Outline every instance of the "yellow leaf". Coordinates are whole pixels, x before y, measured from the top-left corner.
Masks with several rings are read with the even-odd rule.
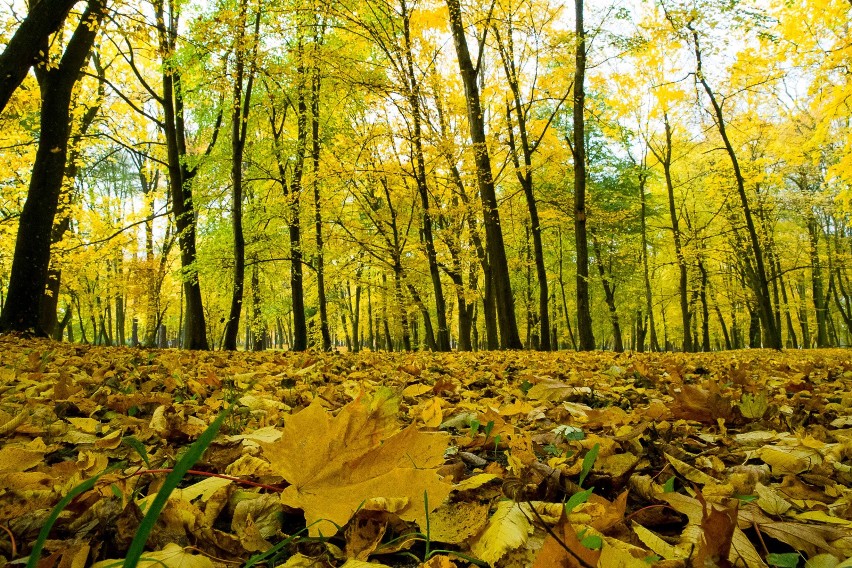
[[[436,428],[440,426],[443,420],[442,404],[442,400],[438,398],[433,398],[426,402],[420,417],[428,428]]]
[[[427,493],[430,510],[440,506],[453,487],[439,478],[437,468],[441,466],[448,439],[444,434],[420,433],[412,426],[399,433],[396,419],[397,400],[383,392],[370,399],[362,396],[346,406],[334,418],[317,403],[285,419],[285,434],[276,444],[261,443],[261,447],[273,470],[291,483],[281,494],[281,503],[304,510],[311,536],[335,534],[365,502],[373,498],[406,499],[408,505],[397,514],[403,519],[415,521],[425,528],[426,514],[423,494]]]
[[[782,497],[780,493],[771,488],[766,486],[761,483],[756,483],[755,490],[759,497],[756,504],[765,512],[772,515],[782,515],[793,506],[792,504]]]
[[[668,461],[675,469],[680,474],[690,481],[703,485],[716,483],[718,481],[711,476],[684,462],[666,453],[665,456]]]
[[[517,548],[523,545],[533,531],[529,518],[530,513],[523,510],[521,504],[507,500],[498,502],[496,510],[489,520],[484,530],[471,541],[470,546],[474,556],[493,565],[509,551]]]
[[[193,554],[186,549],[174,543],[169,543],[162,550],[154,552],[147,552],[143,554],[137,565],[137,566],[147,568],[214,568],[214,564],[210,559],[203,555]],[[95,563],[91,568],[106,568],[121,565],[122,560],[106,560]]]
[[[453,490],[458,491],[464,491],[478,488],[499,477],[494,474],[482,473],[470,477],[461,481],[453,486]]]
[[[768,409],[768,403],[766,393],[761,393],[754,395],[744,392],[738,405],[743,416],[747,418],[758,419],[762,418]]]
[[[569,385],[560,381],[550,380],[544,380],[531,387],[527,394],[528,398],[535,400],[542,400],[559,402],[571,396],[577,396],[591,393],[591,388],[584,386],[577,387]]]
[[[639,524],[634,522],[632,527],[640,541],[648,547],[652,551],[664,559],[668,560],[685,558],[689,554],[683,554],[683,551],[665,541],[655,533]]]

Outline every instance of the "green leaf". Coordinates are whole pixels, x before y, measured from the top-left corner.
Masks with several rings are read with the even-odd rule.
[[[492,420],[487,423],[483,431],[487,440],[490,434],[494,427],[494,421]]]
[[[584,546],[592,550],[597,550],[602,548],[603,541],[600,536],[594,535],[589,535],[582,538],[580,542]]]
[[[734,495],[734,499],[735,498],[745,503],[750,503],[759,499],[759,496],[755,495]]]
[[[150,469],[151,465],[149,459],[145,446],[138,439],[133,436],[126,436],[122,438],[122,443],[126,445],[134,450],[139,454],[146,466]]]
[[[796,568],[799,562],[800,556],[798,553],[769,553],[766,558],[767,563],[772,566],[776,566],[782,568]]]
[[[577,492],[570,497],[566,502],[564,506],[566,515],[579,505],[586,502],[591,495],[594,488],[589,488],[589,489]]]
[[[674,492],[674,488],[675,476],[670,476],[663,485],[663,489],[664,493],[669,493]]]
[[[579,478],[578,485],[582,485],[595,462],[600,449],[600,445],[597,442],[588,453],[584,456],[581,473]]]
[[[222,412],[187,450],[167,476],[162,486],[156,495],[140,524],[127,552],[123,566],[125,568],[134,568],[143,554],[145,545],[159,515],[165,506],[171,493],[179,484],[188,471],[200,458],[215,437],[231,410],[227,409]]]

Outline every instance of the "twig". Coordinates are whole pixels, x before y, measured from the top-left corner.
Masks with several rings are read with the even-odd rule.
[[[277,487],[258,483],[227,475],[197,470],[188,470],[187,473],[194,475],[219,478],[250,486],[261,488],[280,493],[284,489]],[[146,469],[135,472],[130,476],[138,476],[147,474],[170,473],[174,470],[170,468],[162,468],[160,469]]]

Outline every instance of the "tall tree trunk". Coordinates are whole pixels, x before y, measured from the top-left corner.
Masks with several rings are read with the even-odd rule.
[[[475,158],[478,186],[482,203],[486,238],[486,246],[490,271],[486,276],[493,287],[498,323],[500,330],[500,346],[505,349],[521,349],[522,345],[518,331],[507,259],[490,160],[485,134],[485,125],[477,80],[479,69],[472,62],[465,34],[459,0],[446,0],[449,11],[450,25],[456,50],[460,72],[465,88],[468,123]]]
[[[564,278],[563,273],[563,247],[561,230],[557,234],[558,242],[558,256],[559,270],[558,275],[563,309],[563,313],[569,335],[569,339],[572,349],[577,350],[578,348],[571,324],[571,317],[570,317],[567,303]]]
[[[808,311],[806,305],[806,283],[804,274],[803,272],[795,284],[799,299],[798,306],[798,317],[802,334],[802,347],[807,349],[811,347],[811,337],[808,319]]]
[[[192,182],[198,171],[198,165],[190,166],[188,160],[181,75],[179,70],[171,64],[169,58],[175,51],[178,34],[179,15],[174,0],[169,0],[169,20],[167,25],[163,0],[156,0],[155,5],[161,52],[164,62],[162,76],[163,93],[160,101],[163,107],[163,126],[165,132],[170,191],[183,271],[183,292],[185,307],[182,348],[205,350],[209,348],[201,290],[196,265],[196,215],[192,195]],[[220,109],[205,155],[209,155],[217,138],[223,116]]]
[[[827,347],[828,343],[827,312],[827,294],[825,293],[824,280],[819,252],[819,246],[820,228],[815,215],[810,213],[807,220],[807,226],[809,238],[809,251],[812,275],[812,298],[814,306],[817,328],[816,347],[821,348]]]
[[[320,108],[319,104],[321,84],[321,74],[318,66],[313,66],[311,78],[311,120],[312,142],[311,156],[313,165],[313,175],[312,179],[314,214],[314,229],[316,245],[314,264],[317,281],[317,298],[320,323],[320,330],[323,352],[332,349],[327,308],[324,263],[324,242],[322,226],[322,212],[319,182],[320,156]],[[314,39],[314,44],[317,48],[322,42],[322,27],[317,25],[317,34]]]
[[[641,243],[641,252],[643,268],[643,275],[645,291],[645,301],[650,330],[650,350],[654,352],[660,352],[660,347],[656,332],[653,307],[648,254],[647,223],[647,195],[645,190],[648,178],[648,174],[643,165],[643,169],[639,175],[640,209]]]
[[[751,252],[754,262],[753,278],[749,278],[758,306],[758,314],[768,342],[767,346],[779,350],[783,348],[781,334],[777,326],[769,288],[769,283],[765,266],[763,248],[755,224],[745,187],[745,183],[734,148],[728,136],[722,108],[704,75],[702,67],[702,55],[697,31],[687,22],[687,28],[692,36],[696,60],[696,77],[701,84],[711,103],[717,128],[733,167],[738,192],[751,246]]]
[[[700,276],[700,288],[699,293],[702,310],[702,351],[707,352],[711,350],[709,327],[709,308],[707,295],[708,279],[708,274],[705,266],[703,260],[699,259],[697,264]]]
[[[104,0],[89,0],[87,7],[57,66],[45,71],[40,84],[42,95],[39,142],[26,201],[21,213],[7,296],[0,318],[0,331],[26,332],[46,335],[39,322],[39,303],[47,282],[50,257],[51,236],[65,170],[70,130],[70,107],[72,92],[96,37],[105,9]]]
[[[435,300],[437,326],[436,345],[430,348],[440,351],[450,351],[450,337],[446,314],[447,309],[442,286],[434,241],[432,214],[430,210],[430,204],[422,136],[421,90],[420,83],[415,74],[411,42],[410,19],[411,13],[405,0],[401,0],[403,30],[406,85],[406,93],[411,113],[412,127],[412,140],[414,153],[415,179],[422,210],[422,235],[427,257]],[[429,319],[428,309],[424,314],[424,318]],[[430,329],[432,322],[425,322]]]
[[[239,28],[234,48],[236,57],[231,120],[231,174],[232,182],[231,213],[232,219],[234,263],[233,284],[230,309],[223,336],[223,350],[237,350],[237,338],[243,303],[245,278],[245,239],[243,229],[243,159],[247,136],[247,129],[256,64],[256,47],[260,23],[260,10],[256,13],[254,29],[254,46],[246,86],[242,85],[246,75],[245,28],[249,0],[240,0]]]
[[[574,215],[576,259],[577,332],[579,339],[579,351],[595,350],[595,345],[590,307],[589,286],[589,269],[586,200],[586,162],[584,109],[585,99],[586,45],[583,15],[583,0],[575,0],[575,25],[576,41],[573,112],[573,142],[572,149],[574,165]]]
[[[616,352],[624,352],[622,332],[619,318],[615,301],[615,284],[610,282],[611,270],[606,270],[604,266],[601,247],[593,229],[591,232],[591,238],[596,259],[596,263],[601,280],[605,295],[605,300],[608,307],[610,319],[613,330],[613,350]]]
[[[510,154],[517,178],[523,190],[529,214],[538,287],[538,316],[540,332],[540,340],[538,348],[543,351],[551,351],[549,301],[549,294],[542,239],[542,229],[533,184],[532,156],[535,150],[534,145],[529,139],[527,124],[527,114],[522,104],[520,88],[514,56],[513,30],[511,26],[505,41],[501,41],[498,33],[498,45],[512,96],[513,106],[507,102],[506,114],[509,139]],[[511,116],[513,109],[516,114],[519,146],[516,141],[513,122]],[[521,165],[519,153],[523,158],[523,165]]]
[[[674,185],[671,172],[672,164],[672,130],[667,114],[664,114],[665,140],[665,146],[659,150],[649,143],[649,148],[663,167],[668,199],[670,221],[672,226],[672,234],[679,275],[679,299],[683,331],[682,342],[682,351],[687,352],[695,351],[691,336],[692,316],[689,306],[689,296],[688,267],[683,250],[682,235],[674,192]]]

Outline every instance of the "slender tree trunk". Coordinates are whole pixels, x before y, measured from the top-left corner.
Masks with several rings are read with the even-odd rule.
[[[653,307],[648,254],[647,223],[647,195],[645,190],[648,177],[647,171],[643,169],[639,176],[640,206],[641,244],[642,250],[641,250],[643,269],[643,276],[645,288],[645,301],[650,330],[650,350],[654,352],[660,352],[660,347],[656,332]]]
[[[511,115],[513,110],[507,101],[506,113],[511,157],[517,178],[523,190],[530,218],[530,228],[532,235],[538,290],[538,315],[540,334],[539,350],[551,351],[549,301],[549,294],[542,239],[542,229],[534,190],[532,172],[532,157],[534,149],[529,139],[526,114],[521,99],[520,88],[515,67],[513,42],[510,29],[509,35],[504,42],[499,42],[501,55],[513,98],[514,111],[517,117],[517,126],[520,148],[516,142]],[[523,156],[523,167],[521,164],[519,154]]]
[[[764,259],[763,249],[754,221],[745,187],[745,183],[734,148],[728,136],[722,109],[703,73],[702,64],[702,54],[699,44],[698,33],[687,23],[687,28],[691,32],[696,55],[696,77],[703,87],[711,103],[713,109],[717,127],[731,162],[734,172],[742,209],[749,237],[754,264],[754,278],[751,283],[758,306],[758,315],[768,341],[767,347],[781,350],[783,346],[780,331],[777,327],[772,302]]]
[[[231,167],[232,188],[231,211],[232,219],[234,262],[233,285],[230,309],[223,337],[223,350],[237,350],[237,337],[243,302],[245,278],[245,240],[242,221],[243,217],[243,159],[247,136],[247,128],[255,70],[256,49],[252,51],[252,59],[246,85],[242,85],[245,79],[245,24],[248,8],[248,0],[240,1],[239,29],[235,45],[236,66],[234,81],[231,129],[232,133],[231,156],[232,160]],[[260,10],[255,19],[254,38],[258,38],[260,21]]]
[[[412,126],[412,140],[414,153],[415,179],[422,210],[422,233],[435,300],[437,326],[436,345],[431,347],[434,351],[450,351],[449,327],[447,323],[446,306],[434,242],[432,214],[430,210],[430,204],[422,136],[421,89],[415,72],[412,52],[410,22],[410,11],[405,0],[401,0],[403,29],[406,91],[411,114]],[[424,314],[424,318],[429,319],[428,309]],[[431,328],[431,322],[426,322],[427,326]]]
[[[667,114],[664,114],[665,140],[665,146],[661,149],[656,149],[649,143],[649,148],[663,167],[668,199],[669,213],[672,228],[672,232],[679,275],[679,296],[682,326],[683,328],[682,351],[687,352],[695,351],[691,336],[692,316],[689,307],[689,296],[688,267],[683,250],[682,235],[674,192],[674,185],[671,174],[672,160],[672,129]]]
[[[698,264],[698,269],[701,277],[699,294],[702,310],[702,349],[705,353],[711,351],[710,335],[709,330],[709,308],[707,295],[708,279],[708,274],[705,266],[703,260],[699,259]]]
[[[312,67],[311,85],[311,116],[312,146],[311,155],[313,166],[313,175],[312,179],[314,214],[314,229],[316,245],[316,254],[314,260],[314,265],[317,281],[317,298],[323,351],[330,351],[332,346],[331,341],[327,308],[324,263],[324,243],[322,223],[322,212],[319,182],[320,158],[320,109],[319,104],[321,84],[321,75],[318,67]],[[314,45],[321,43],[321,36],[315,36]]]
[[[468,120],[471,141],[474,151],[479,191],[482,203],[486,238],[486,244],[490,273],[486,275],[493,287],[498,323],[500,330],[500,346],[505,349],[521,349],[522,345],[518,331],[507,259],[490,160],[485,134],[485,125],[477,80],[478,70],[472,62],[465,34],[459,0],[446,0],[449,11],[450,23],[460,70],[465,89]]]
[[[192,195],[192,181],[197,173],[198,165],[190,166],[187,161],[187,149],[181,76],[179,70],[173,66],[168,59],[175,50],[178,33],[179,16],[173,0],[169,0],[169,21],[166,25],[163,0],[156,0],[155,5],[162,56],[164,60],[162,79],[163,94],[161,98],[163,109],[163,126],[165,132],[170,191],[183,271],[183,291],[185,306],[182,348],[205,350],[209,348],[201,290],[196,266],[196,217]],[[215,142],[221,125],[222,116],[221,111],[217,118],[212,137],[206,153],[210,153]]]
[[[39,303],[47,282],[50,259],[51,236],[66,166],[70,128],[70,108],[72,92],[92,47],[105,11],[104,0],[89,0],[87,7],[57,66],[45,71],[40,84],[42,95],[39,142],[26,201],[21,213],[7,296],[0,318],[0,331],[14,331],[46,335],[39,322]]]
[[[601,280],[605,295],[605,300],[608,307],[610,319],[613,330],[613,350],[616,352],[624,352],[622,332],[619,318],[615,301],[615,284],[610,282],[611,271],[607,271],[604,266],[600,244],[595,235],[594,229],[591,232],[591,238],[596,259],[596,263]]]
[[[817,327],[816,348],[822,348],[827,347],[828,343],[827,312],[827,304],[821,262],[819,254],[819,244],[820,228],[815,216],[812,212],[807,221],[807,225],[809,237],[809,248],[812,276],[812,298],[814,306]]]
[[[802,347],[807,349],[811,347],[811,337],[808,319],[808,311],[806,305],[806,287],[805,276],[803,272],[796,283],[796,289],[798,293],[799,301],[798,317],[802,334]]]
[[[574,199],[574,217],[576,252],[576,289],[579,350],[583,351],[594,350],[596,346],[593,333],[589,292],[589,269],[586,200],[586,162],[584,109],[585,99],[586,45],[583,15],[583,0],[575,0],[575,25],[576,41],[573,112]]]

